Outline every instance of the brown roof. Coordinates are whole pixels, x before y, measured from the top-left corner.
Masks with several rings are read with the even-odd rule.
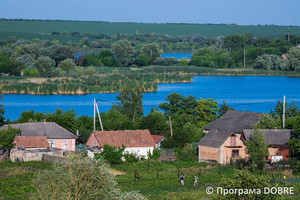
[[[155,143],[149,131],[150,130],[119,130],[117,131],[94,131],[93,133],[96,137],[97,143],[98,143],[100,147],[102,147],[106,144],[111,146],[120,147],[124,145],[127,147],[154,147]]]
[[[49,148],[50,146],[48,142],[46,137],[44,136],[16,136],[14,139],[15,147],[17,148],[19,146],[26,148]]]
[[[159,143],[165,136],[161,135],[152,135],[152,137],[155,143]]]

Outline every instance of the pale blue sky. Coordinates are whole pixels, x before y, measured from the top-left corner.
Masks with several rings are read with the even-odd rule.
[[[99,21],[122,22],[145,22],[164,23],[168,22],[179,23],[212,23],[216,24],[225,23],[234,23],[244,25],[270,24],[281,25],[296,25],[300,26],[300,0],[205,0],[113,0],[0,0],[0,18],[48,19],[85,20]]]

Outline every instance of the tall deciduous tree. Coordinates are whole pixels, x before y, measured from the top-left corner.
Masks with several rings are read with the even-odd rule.
[[[170,132],[169,129],[168,121],[166,117],[163,113],[153,109],[151,109],[151,112],[145,116],[140,119],[139,124],[139,128],[142,129],[147,129],[149,130],[151,134],[158,135],[163,135],[168,136]]]
[[[265,142],[265,139],[264,134],[257,129],[256,129],[252,135],[252,136],[250,140],[246,140],[246,151],[249,156],[250,162],[251,160],[251,165],[252,169],[258,169],[262,170],[264,168],[265,164],[266,157],[268,156],[268,148]]]
[[[114,55],[117,61],[117,65],[121,67],[126,67],[131,64],[133,60],[132,58],[134,51],[133,47],[131,46],[129,41],[127,40],[121,40],[117,42],[112,46],[112,50],[114,53]]]
[[[115,109],[119,111],[121,113],[127,116],[131,121],[135,121],[135,120],[143,115],[143,104],[142,100],[143,96],[143,92],[139,89],[125,89],[116,97],[120,102],[114,105],[113,104],[113,109]]]
[[[14,147],[14,144],[12,144],[14,137],[18,135],[20,133],[20,129],[14,128],[10,126],[9,125],[7,129],[4,129],[0,130],[0,149],[4,148],[8,150]]]
[[[49,56],[54,60],[57,66],[61,63],[60,62],[68,58],[72,58],[74,57],[74,53],[71,47],[66,46],[58,44],[54,44],[49,48],[50,50]]]
[[[144,54],[148,57],[150,58],[152,63],[156,60],[155,59],[161,56],[162,52],[160,49],[158,44],[154,42],[154,43],[147,44],[141,48],[142,55],[143,54]]]
[[[35,66],[38,70],[41,76],[51,76],[51,68],[55,66],[55,64],[54,59],[53,61],[50,57],[42,56],[41,57],[37,57],[39,58],[35,61]]]

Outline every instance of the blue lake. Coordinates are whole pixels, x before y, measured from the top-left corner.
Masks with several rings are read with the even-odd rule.
[[[174,57],[178,59],[186,58],[190,59],[192,55],[191,53],[163,53],[161,56],[162,58],[167,57]]]
[[[158,108],[158,104],[165,102],[165,97],[172,92],[176,92],[182,95],[194,95],[196,99],[203,98],[214,98],[220,105],[224,99],[227,104],[237,110],[246,111],[261,112],[268,113],[276,104],[277,100],[282,100],[285,94],[288,103],[296,101],[300,108],[300,77],[268,76],[204,76],[196,75],[191,83],[178,83],[158,84],[158,88],[157,92],[144,94],[143,102],[144,104],[144,113],[147,114],[151,107]],[[116,92],[111,94],[98,94],[76,95],[11,95],[3,95],[3,101],[5,112],[5,117],[11,120],[17,119],[22,111],[31,110],[38,112],[53,112],[58,108],[65,110],[73,108],[78,115],[93,115],[93,98],[104,101],[99,101],[99,106],[100,112],[108,111],[116,100]]]

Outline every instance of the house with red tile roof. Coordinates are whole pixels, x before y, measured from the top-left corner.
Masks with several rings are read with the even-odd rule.
[[[152,137],[154,141],[156,144],[156,148],[160,150],[161,148],[161,142],[166,139],[165,136],[161,135],[152,135]]]
[[[97,149],[101,151],[103,150],[103,146],[106,145],[117,147],[122,147],[122,145],[125,145],[125,152],[133,154],[137,157],[140,158],[147,158],[147,156],[148,152],[152,153],[154,148],[156,145],[149,131],[150,130],[119,130],[117,131],[96,131],[92,132],[85,145],[90,149],[92,148]]]
[[[49,143],[48,142],[46,137],[44,136],[16,136],[14,139],[13,144],[15,144],[14,148],[17,149],[29,150],[40,149],[49,149],[50,147]]]

